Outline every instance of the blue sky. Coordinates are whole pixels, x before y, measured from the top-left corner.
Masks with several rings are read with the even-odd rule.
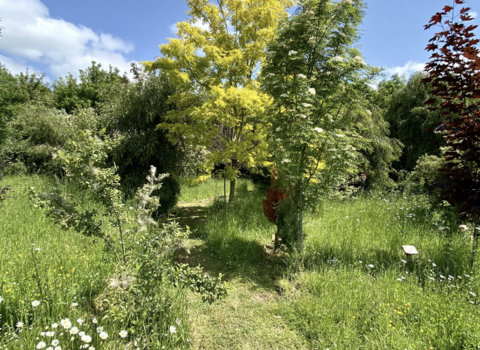
[[[131,62],[150,60],[159,55],[158,45],[168,42],[168,38],[174,36],[172,29],[175,23],[187,19],[187,6],[183,0],[138,0],[134,2],[125,0],[0,0],[0,15],[4,29],[0,38],[0,60],[13,72],[23,71],[27,68],[46,73],[49,81],[69,72],[76,75],[79,69],[87,67],[92,59],[106,66],[110,63],[123,71],[127,71]],[[434,34],[434,30],[425,31],[423,27],[434,13],[440,10],[445,5],[451,5],[454,0],[367,0],[368,7],[362,28],[362,38],[359,43],[367,62],[372,65],[386,68],[387,75],[396,72],[410,74],[420,69],[430,56],[424,49],[428,41]],[[473,12],[480,12],[480,2],[472,0],[467,0],[465,4],[471,7]],[[478,24],[477,17],[472,24]],[[477,29],[477,38],[480,33]]]

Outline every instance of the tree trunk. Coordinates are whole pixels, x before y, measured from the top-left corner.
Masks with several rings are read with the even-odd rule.
[[[230,188],[229,199],[229,203],[233,203],[235,196],[235,190],[236,178],[236,174],[235,172],[235,177],[231,180],[230,181]],[[234,172],[237,170],[238,161],[235,159],[231,159],[231,167]]]
[[[233,203],[235,195],[235,189],[236,179],[232,179],[234,180],[230,180],[230,188],[229,199],[229,203]]]
[[[299,232],[298,240],[299,246],[299,250],[302,255],[303,251],[303,212],[301,208],[299,206],[298,210],[299,210],[298,216],[299,214],[299,229],[298,234]]]

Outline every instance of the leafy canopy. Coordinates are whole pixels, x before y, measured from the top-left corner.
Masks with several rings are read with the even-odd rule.
[[[171,142],[184,142],[209,148],[211,152],[200,168],[207,172],[220,163],[227,164],[226,175],[232,182],[236,178],[240,164],[250,168],[268,165],[266,138],[268,127],[266,121],[266,112],[271,102],[271,98],[261,90],[258,80],[258,73],[266,54],[265,48],[275,35],[275,29],[279,20],[287,15],[286,9],[294,3],[289,0],[217,0],[216,5],[206,0],[187,0],[190,18],[187,22],[177,23],[177,38],[171,39],[169,43],[161,46],[162,57],[153,62],[143,62],[148,70],[162,69],[176,86],[177,91],[169,100],[177,107],[167,115],[168,123],[161,123],[159,127],[169,131]]]
[[[453,7],[445,6],[443,11],[436,13],[425,27],[427,29],[440,23],[442,30],[434,35],[425,49],[432,52],[431,58],[426,67],[429,76],[424,81],[432,86],[432,98],[426,101],[431,111],[439,111],[444,123],[436,128],[436,132],[442,132],[446,147],[442,153],[446,164],[441,170],[444,176],[438,185],[442,190],[444,197],[453,205],[457,206],[462,214],[472,217],[474,221],[478,221],[480,210],[480,112],[478,108],[480,100],[480,51],[477,46],[479,39],[475,39],[473,31],[479,26],[467,24],[474,19],[469,15],[470,7],[463,7],[459,12],[460,16],[454,15],[457,5],[465,4],[463,0],[455,0]],[[436,106],[436,98],[441,100],[440,106]],[[478,230],[475,235],[478,240]]]
[[[292,209],[299,212],[314,205],[332,189],[344,186],[358,171],[357,164],[361,162],[360,150],[368,148],[369,140],[361,135],[371,122],[372,114],[368,107],[366,96],[370,79],[378,70],[370,67],[364,62],[360,52],[353,45],[358,38],[358,27],[361,23],[364,5],[361,0],[333,2],[328,0],[302,0],[296,15],[282,22],[278,30],[278,36],[268,48],[268,58],[263,72],[265,88],[274,98],[271,114],[272,132],[270,144],[278,172],[278,185],[287,195],[286,205],[293,205]],[[302,240],[302,221],[300,213],[299,224],[300,231],[297,239]]]

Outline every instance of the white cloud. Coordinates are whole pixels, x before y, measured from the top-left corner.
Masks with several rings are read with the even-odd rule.
[[[476,11],[470,11],[472,12],[468,12],[468,15],[472,17],[472,18],[476,18],[478,14]]]
[[[196,19],[193,24],[193,26],[197,27],[202,30],[209,31],[210,31],[210,27],[208,23],[203,21],[199,19]]]
[[[203,20],[197,19],[193,22],[193,26],[200,28],[202,30],[210,31],[210,27],[208,23],[201,21]],[[168,27],[173,34],[176,34],[177,32],[177,25],[176,23],[169,26]]]
[[[48,73],[55,77],[71,73],[76,76],[79,69],[86,69],[94,60],[106,68],[109,64],[119,68],[121,72],[129,72],[131,62],[123,55],[133,51],[133,45],[121,39],[105,33],[97,33],[87,27],[71,23],[64,20],[50,17],[48,8],[39,0],[0,0],[0,11],[2,18],[2,38],[0,38],[0,52],[3,56],[0,59],[13,72],[23,66],[39,64],[48,66]]]
[[[398,66],[390,68],[385,68],[385,73],[386,73],[390,75],[397,74],[401,75],[405,74],[409,76],[413,73],[419,71],[423,71],[425,67],[425,63],[420,63],[412,61],[408,61],[404,66]]]
[[[176,34],[177,30],[177,24],[175,24],[177,23],[173,24],[168,27],[173,34]]]
[[[13,74],[17,74],[22,72],[25,73],[27,69],[31,72],[35,72],[35,69],[31,66],[26,65],[24,62],[20,62],[16,61],[9,57],[4,56],[0,54],[0,63],[6,66],[7,69]]]

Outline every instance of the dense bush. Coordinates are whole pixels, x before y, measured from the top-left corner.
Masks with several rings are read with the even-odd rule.
[[[4,142],[7,134],[7,123],[12,120],[18,110],[26,103],[48,98],[50,91],[47,86],[43,83],[43,75],[35,73],[29,75],[28,71],[14,76],[10,73],[6,67],[0,64],[0,144]]]
[[[109,102],[102,105],[102,111],[108,123],[107,131],[111,134],[118,133],[122,135],[122,140],[114,150],[112,156],[112,160],[118,168],[118,172],[122,180],[122,186],[131,190],[140,187],[144,182],[144,170],[151,165],[155,165],[161,173],[170,173],[170,178],[165,181],[159,194],[161,201],[160,212],[166,212],[176,204],[180,189],[177,177],[179,171],[178,166],[182,157],[177,148],[167,141],[164,131],[157,130],[156,126],[163,121],[167,112],[171,107],[167,104],[168,97],[173,93],[173,87],[168,80],[162,73],[156,74],[141,74],[135,66],[134,71],[136,75],[136,79],[132,84],[118,85],[111,92]]]
[[[58,110],[39,103],[24,105],[19,108],[14,118],[8,123],[7,132],[7,138],[3,146],[0,150],[0,163],[6,167],[5,172],[10,174],[15,173],[36,172],[54,174],[63,172],[54,155],[57,150],[62,149],[69,140],[76,140],[83,130],[98,130],[101,126],[101,118],[91,109],[81,109],[68,116],[63,110]]]
[[[90,107],[95,108],[100,104],[106,101],[109,91],[116,85],[120,83],[127,83],[128,79],[124,76],[120,76],[119,70],[110,66],[108,71],[104,70],[101,65],[93,61],[91,66],[83,70],[79,70],[79,77],[77,80],[71,73],[65,77],[61,77],[52,84],[55,108],[64,109],[68,114],[77,109]]]
[[[433,128],[441,121],[439,113],[430,111],[423,103],[432,96],[429,95],[430,87],[422,83],[422,79],[426,77],[425,73],[417,72],[412,75],[404,87],[398,88],[392,95],[388,102],[385,112],[385,119],[390,125],[390,136],[397,139],[404,145],[403,152],[398,162],[394,162],[394,167],[398,170],[404,169],[410,171],[415,167],[417,161],[421,156],[426,154],[433,155],[440,155],[441,137],[433,133]]]
[[[58,172],[59,168],[52,156],[55,148],[63,145],[68,139],[70,135],[68,128],[68,115],[61,111],[38,104],[31,104],[20,107],[14,119],[8,123],[7,132],[7,138],[0,152],[0,163],[6,166],[6,173],[15,173],[28,171],[39,172]]]

